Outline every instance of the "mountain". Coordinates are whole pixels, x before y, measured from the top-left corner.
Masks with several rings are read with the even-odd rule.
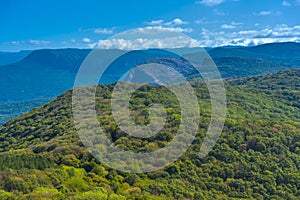
[[[86,57],[92,51],[89,49],[58,49],[56,50],[48,49],[34,51],[18,62],[0,67],[0,85],[2,89],[0,91],[0,106],[5,107],[7,102],[16,102],[16,112],[8,115],[0,111],[1,121],[6,121],[20,113],[21,110],[25,112],[30,110],[33,106],[27,107],[28,109],[18,109],[18,103],[32,101],[34,106],[41,106],[42,101],[33,101],[36,99],[51,99],[73,87],[77,71]],[[208,49],[208,53],[212,56],[221,73],[222,77],[229,79],[236,77],[241,77],[273,73],[283,70],[299,68],[298,62],[300,49],[298,43],[280,43],[276,44],[270,44],[253,47],[222,48]],[[180,48],[178,49],[173,49],[174,54],[163,50],[151,49],[140,51],[132,51],[123,55],[111,64],[100,81],[100,83],[110,84],[117,81],[125,73],[133,67],[139,64],[144,64],[152,62],[170,66],[189,78],[193,78],[199,76],[195,69],[184,60],[175,55],[176,52],[182,54],[185,52],[190,55],[202,49],[196,48]],[[96,50],[99,55],[104,54],[125,53],[124,51],[118,50]],[[11,103],[7,109],[13,110]],[[81,85],[88,85],[88,82]],[[35,103],[40,102],[40,105]]]
[[[16,52],[1,52],[0,50],[0,66],[6,65],[18,62],[24,58],[32,52],[29,50],[22,50],[24,51]]]
[[[47,49],[34,51],[22,60],[14,64],[7,65],[0,68],[0,85],[4,88],[0,92],[0,102],[29,100],[37,98],[41,98],[54,97],[63,92],[72,88],[76,73],[84,60],[91,50],[87,49],[62,49],[54,50]],[[290,63],[297,63],[300,50],[300,44],[296,43],[282,43],[278,44],[271,44],[245,48],[217,48],[209,51],[209,53],[214,59],[221,73],[224,78],[254,75],[272,73],[282,70],[300,67],[300,65],[294,65]],[[176,55],[168,53],[162,50],[150,50],[141,51],[133,51],[126,54],[113,63],[109,68],[105,74],[106,79],[101,83],[111,83],[117,81],[120,76],[137,64],[146,63],[150,60],[155,60],[159,63],[166,63],[166,58],[176,58]],[[176,68],[180,73],[183,68],[184,73],[188,74],[189,68],[186,68],[187,64],[179,60]],[[175,49],[174,52],[179,51],[186,51],[189,53],[199,49],[195,48],[190,50],[182,49]],[[276,62],[280,56],[289,62]],[[100,53],[108,50],[99,50],[99,55]],[[113,52],[117,50],[109,50]],[[174,63],[174,61],[169,62]]]
[[[72,88],[73,81],[75,77],[75,70],[77,69],[88,54],[90,50],[68,49],[63,49],[61,50],[40,50],[34,51],[25,58],[19,62],[1,67],[0,70],[0,85],[4,87],[0,92],[0,102],[29,100],[39,98],[55,97],[60,93]]]
[[[250,47],[230,48],[225,48],[221,47],[212,49],[208,52],[212,58],[229,57],[243,57],[261,59],[282,64],[300,66],[300,43],[291,42],[288,42],[284,43],[273,43]]]
[[[58,70],[66,70],[70,72],[77,72],[78,69],[83,61],[86,57],[91,51],[90,49],[54,49],[56,50],[50,49],[41,49],[43,50],[38,50],[34,51],[21,61],[18,63],[18,66],[28,69],[32,68],[35,69],[42,69],[46,68]]]
[[[279,71],[291,69],[296,68],[300,68],[300,66],[293,66],[285,64],[282,64],[265,60],[257,58],[237,57],[219,57],[213,59],[221,74],[223,78],[239,77],[256,76],[254,75],[270,74],[275,73]]]
[[[269,75],[251,77],[232,80],[226,83],[228,103],[227,116],[223,132],[213,150],[204,158],[199,158],[199,149],[203,141],[210,118],[210,105],[209,95],[204,83],[200,80],[194,80],[192,84],[199,99],[201,113],[198,132],[194,141],[187,152],[175,162],[158,171],[141,174],[134,174],[117,171],[100,163],[85,148],[76,133],[72,117],[71,104],[71,90],[65,93],[44,106],[33,110],[9,121],[0,128],[0,199],[183,199],[299,199],[300,195],[300,166],[299,97],[299,70],[292,70]],[[97,90],[96,108],[100,124],[107,133],[108,137],[121,149],[137,152],[147,152],[154,151],[168,144],[173,138],[180,123],[176,118],[176,113],[180,113],[176,97],[163,87],[157,87],[144,85],[135,92],[131,101],[133,118],[141,123],[145,122],[148,118],[143,116],[148,104],[161,103],[167,107],[169,120],[163,130],[155,136],[147,139],[140,139],[131,137],[123,133],[116,125],[110,111],[110,94],[114,85],[100,85]],[[289,99],[284,92],[290,92],[294,94],[293,98]],[[80,88],[86,92],[91,92],[84,88]]]

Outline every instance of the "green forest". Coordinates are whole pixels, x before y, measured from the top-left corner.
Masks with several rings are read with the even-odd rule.
[[[5,123],[0,129],[0,199],[7,200],[21,199],[40,200],[46,199],[111,200],[133,199],[140,200],[194,199],[198,200],[205,199],[269,199],[296,200],[300,198],[300,70],[290,70],[268,75],[254,76],[225,81],[227,100],[227,115],[225,125],[221,136],[211,152],[204,158],[199,158],[199,151],[207,130],[211,115],[209,94],[205,82],[199,79],[191,80],[191,84],[198,97],[200,109],[200,121],[196,137],[189,149],[175,162],[158,171],[153,172],[136,174],[118,171],[100,163],[83,145],[76,132],[72,115],[72,91],[68,91],[42,107],[35,109]],[[99,122],[106,132],[111,141],[124,150],[138,152],[151,152],[163,147],[169,143],[175,135],[181,120],[179,107],[177,99],[167,88],[160,86],[141,85],[131,98],[131,114],[136,123],[146,125],[149,121],[148,117],[149,107],[155,103],[160,103],[165,106],[167,113],[167,122],[162,130],[155,136],[145,139],[134,138],[121,131],[114,120],[111,112],[110,103],[111,95],[114,84],[97,86],[96,108]]]

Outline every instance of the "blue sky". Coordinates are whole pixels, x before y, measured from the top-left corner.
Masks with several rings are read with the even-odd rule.
[[[91,48],[98,40],[105,40],[115,34],[132,28],[155,28],[159,31],[165,29],[183,33],[196,40],[200,46],[245,45],[254,45],[271,42],[300,41],[300,0],[187,0],[183,1],[165,0],[146,0],[142,1],[132,0],[112,0],[108,1],[94,0],[77,1],[65,0],[45,0],[41,1],[31,0],[9,0],[0,2],[0,35],[0,51],[18,51],[24,49],[57,48],[73,47],[78,48]]]

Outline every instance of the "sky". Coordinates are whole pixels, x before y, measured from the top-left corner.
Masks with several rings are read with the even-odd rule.
[[[0,2],[0,51],[17,51],[31,49],[58,48],[92,48],[100,43],[105,48],[123,46],[124,41],[114,41],[113,46],[109,38],[124,31],[137,28],[159,31],[172,31],[184,34],[191,38],[200,46],[211,47],[233,45],[244,46],[257,45],[266,43],[291,41],[300,42],[300,0],[186,0],[182,1],[168,0],[112,0],[108,1],[100,0],[87,0],[83,1],[65,0],[45,0],[41,1],[33,0],[8,0]],[[165,47],[172,47],[173,42],[168,41]]]

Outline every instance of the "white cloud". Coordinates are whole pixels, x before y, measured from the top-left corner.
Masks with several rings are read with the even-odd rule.
[[[189,33],[193,32],[193,29],[191,28],[174,27],[155,26],[149,26],[147,27],[141,28],[137,28],[135,31],[140,33],[152,31],[157,32],[168,32],[185,33]]]
[[[69,45],[74,45],[77,41],[75,39],[71,39],[69,40],[68,40],[60,42],[62,44],[66,46]]]
[[[4,44],[13,45],[35,45],[42,46],[46,46],[51,43],[50,41],[42,40],[38,40],[30,39],[32,40],[28,40],[16,41],[7,42]]]
[[[130,40],[122,39],[116,39],[102,40],[98,41],[97,48],[106,49],[121,49],[130,50],[139,49],[160,48],[170,48],[191,47],[198,47],[199,43],[195,40],[187,39],[186,37],[180,36],[176,36],[178,37],[160,38],[139,38]]]
[[[233,21],[232,20],[231,24],[225,24],[221,25],[221,29],[234,29],[243,24],[244,23],[240,23]]]
[[[227,15],[225,13],[218,10],[219,9],[214,9],[213,12],[215,15],[223,16]]]
[[[36,45],[46,45],[50,44],[50,41],[40,40],[29,40],[29,42],[28,40],[29,44]]]
[[[213,6],[218,5],[226,1],[224,0],[202,0],[194,2],[197,4],[201,4],[207,6]]]
[[[193,32],[193,29],[191,28],[187,28],[175,27],[171,27],[155,26],[148,26],[150,27],[140,28],[136,29],[141,31],[141,32],[145,31],[149,31],[153,30],[159,32],[170,32],[185,33],[189,33]]]
[[[285,0],[282,2],[283,7],[284,6],[289,7],[291,6],[291,3]]]
[[[78,29],[78,32],[90,33],[103,34],[112,34],[114,33],[114,29],[117,27],[114,27],[110,28],[89,28],[85,29],[81,28]]]
[[[19,45],[25,42],[23,41],[13,41],[9,42],[6,42],[6,44],[13,45]]]
[[[223,29],[235,29],[236,27],[237,26],[226,24],[224,24],[220,27]]]
[[[255,15],[264,16],[271,15],[271,11],[260,11],[260,12],[255,14]]]
[[[205,17],[201,19],[199,19],[194,21],[194,23],[199,24],[219,24],[220,22],[220,20],[216,20],[208,21],[206,17]]]
[[[201,19],[195,20],[194,23],[199,24],[205,24],[206,22],[206,17],[204,17]]]
[[[217,46],[236,45],[242,46],[257,45],[266,43],[281,42],[286,42],[291,41],[296,42],[300,42],[300,25],[290,27],[284,24],[279,24],[272,28],[268,28],[259,30],[245,30],[229,32],[219,31],[221,32],[213,32],[203,29],[201,33],[202,39],[198,42],[203,46],[208,46],[213,47]]]
[[[86,37],[82,39],[82,42],[87,43],[91,43],[92,40],[89,38]]]
[[[87,44],[88,48],[92,49],[96,47],[98,43],[97,42],[93,43]]]
[[[181,25],[188,24],[188,22],[184,21],[179,18],[177,18],[169,22],[165,23],[165,25],[170,26],[176,26]]]
[[[150,26],[164,26],[162,25],[169,26],[178,26],[187,24],[190,22],[183,21],[183,20],[179,18],[177,18],[173,19],[174,20],[168,22],[164,22],[164,21],[160,19],[161,20],[153,20],[149,22],[146,22],[144,23]]]
[[[160,19],[161,20],[153,20],[150,22],[146,22],[147,25],[153,26],[157,26],[162,25],[164,21]]]
[[[231,25],[238,26],[245,24],[244,23],[232,21],[231,24]]]
[[[113,34],[114,32],[112,27],[111,29],[105,28],[98,28],[94,30],[94,33],[99,34]]]
[[[150,27],[138,28],[133,30],[117,36],[117,38],[115,38],[104,40],[99,40],[97,46],[98,48],[105,49],[138,49],[159,48],[171,48],[190,47],[194,47],[199,46],[198,42],[184,35],[179,33],[193,30],[176,27],[148,26]]]

